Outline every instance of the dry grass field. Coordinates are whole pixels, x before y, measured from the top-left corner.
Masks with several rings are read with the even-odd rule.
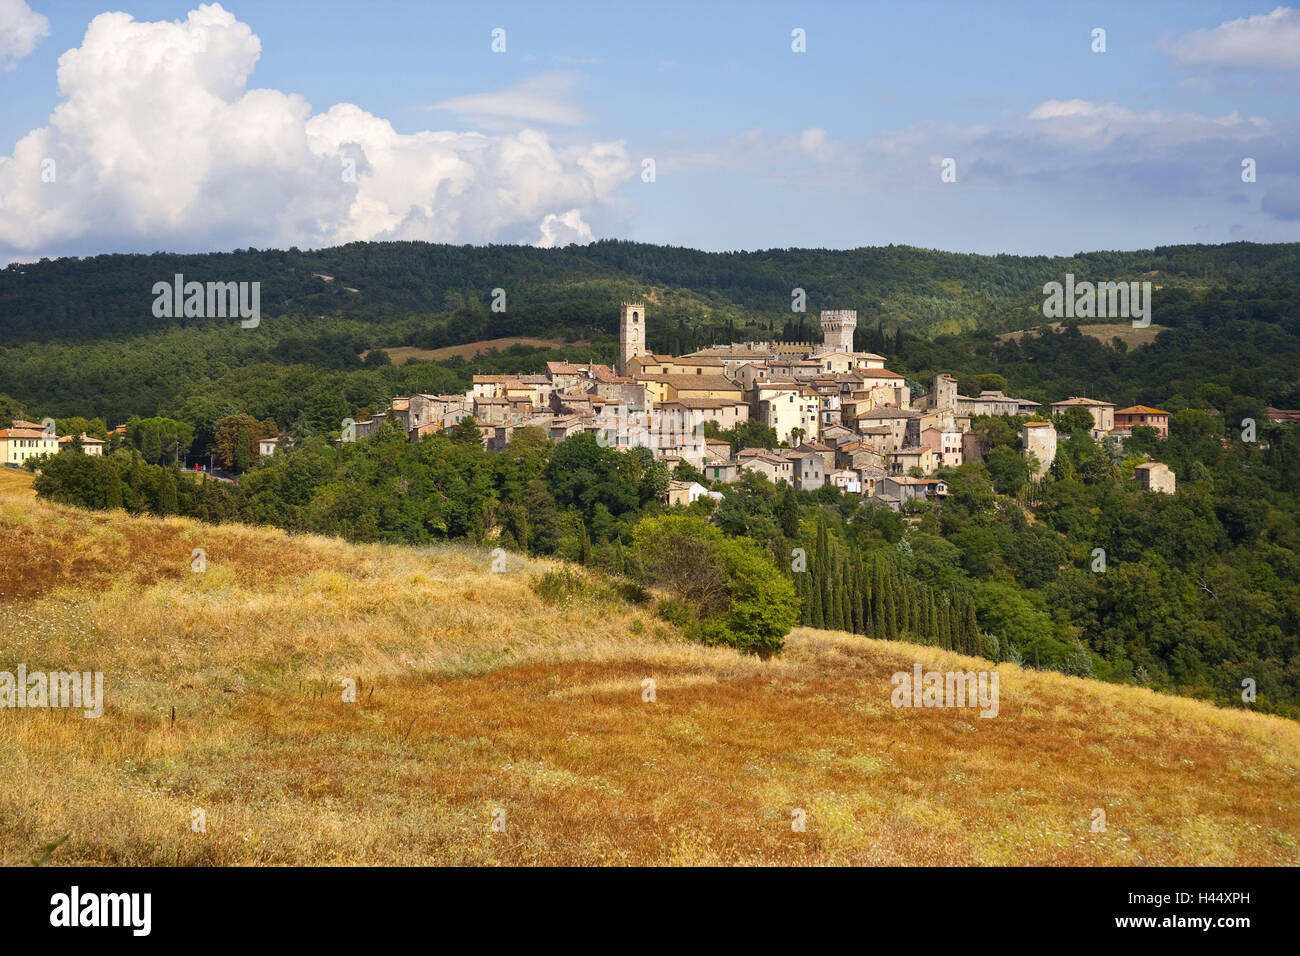
[[[33,478],[32,474],[24,470],[20,470],[7,467],[0,467],[0,494],[33,497],[32,484]]]
[[[488,340],[484,340],[436,349],[425,349],[409,346],[380,349],[387,354],[394,365],[400,366],[413,359],[435,362],[445,361],[455,357],[460,357],[469,360],[482,353],[493,350],[504,351],[514,345],[521,345],[537,348],[548,348],[561,349],[589,344],[581,341],[567,342],[561,339],[551,339],[532,337],[507,337]]]
[[[488,554],[467,548],[361,546],[263,529],[88,513],[38,502],[6,475],[0,491],[0,670],[99,669],[105,673],[106,712],[96,720],[65,710],[0,710],[0,864],[26,864],[46,845],[68,834],[47,865],[514,864],[1300,864],[1300,724],[1102,683],[1001,666],[1000,714],[991,720],[962,709],[895,709],[890,702],[890,675],[920,660],[929,668],[988,666],[934,649],[806,630],[794,633],[782,658],[767,662],[686,643],[647,608],[627,605],[596,581],[566,600],[543,600],[530,584],[554,565],[514,558],[505,573],[492,573]],[[342,701],[344,678],[357,681],[357,701]],[[194,548],[206,551],[206,571],[191,570]],[[1106,830],[1092,831],[1095,809],[1105,810]],[[655,681],[655,700],[642,700],[644,679]],[[195,809],[206,815],[203,833],[191,827]],[[794,811],[803,811],[804,831],[791,828]]]
[[[1145,327],[1136,328],[1129,322],[1115,323],[1091,324],[1078,326],[1080,333],[1095,338],[1105,344],[1110,344],[1114,338],[1122,340],[1128,348],[1133,348],[1153,343],[1161,332],[1168,331],[1169,327],[1161,326],[1153,323]],[[1000,334],[996,337],[998,341],[1019,340],[1025,335],[1025,330]],[[1053,331],[1059,331],[1063,323],[1056,322],[1051,324]]]

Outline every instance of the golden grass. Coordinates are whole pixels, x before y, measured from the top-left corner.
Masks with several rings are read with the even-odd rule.
[[[21,497],[35,497],[32,488],[34,477],[30,472],[6,467],[0,467],[0,494],[4,494]]]
[[[506,574],[493,574],[488,554],[456,545],[429,549],[353,545],[273,530],[87,513],[0,491],[0,669],[103,669],[108,703],[103,718],[86,720],[77,712],[0,710],[0,863],[24,864],[45,844],[70,833],[51,864],[1070,864],[1300,864],[1300,725],[1155,693],[1000,665],[1001,712],[994,720],[958,709],[898,710],[890,705],[890,675],[920,659],[929,669],[988,665],[935,649],[808,630],[796,630],[782,659],[767,662],[687,643],[649,612],[594,594],[559,605],[545,603],[527,584],[552,564],[513,558]],[[357,702],[342,701],[342,678],[358,681]],[[191,571],[192,549],[207,551],[207,571]],[[206,813],[206,833],[190,828],[195,808]],[[1096,807],[1106,811],[1106,831],[1090,829]],[[655,680],[655,701],[642,700],[644,679]],[[802,809],[807,829],[791,830],[793,811]],[[490,826],[497,809],[504,811],[504,833]]]
[[[1119,338],[1130,348],[1152,344],[1160,333],[1170,328],[1153,323],[1144,327],[1133,327],[1130,320],[1118,323],[1080,324],[1078,327],[1081,334],[1093,337],[1108,346],[1114,338]],[[1010,340],[1019,341],[1026,333],[1022,330],[1013,332],[1003,333],[997,336],[998,341],[1003,342]],[[1062,322],[1052,323],[1051,328],[1056,331],[1060,330]]]

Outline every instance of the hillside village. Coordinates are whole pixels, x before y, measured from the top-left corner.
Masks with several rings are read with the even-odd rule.
[[[414,441],[472,418],[481,430],[485,449],[503,451],[519,428],[539,428],[556,441],[587,431],[611,447],[646,447],[673,470],[683,463],[710,482],[731,483],[749,469],[807,491],[830,485],[879,500],[896,511],[908,500],[931,501],[947,496],[947,484],[935,475],[938,469],[981,460],[981,448],[970,422],[975,415],[1046,415],[1041,403],[987,390],[974,397],[959,394],[954,376],[935,375],[928,392],[915,397],[902,375],[886,368],[886,356],[854,350],[855,310],[821,311],[822,344],[754,341],[705,348],[682,356],[654,355],[644,347],[648,316],[643,303],[625,303],[620,308],[618,366],[548,362],[542,374],[476,374],[466,394],[397,396],[386,410],[355,424],[355,437],[362,437],[394,418]],[[1169,412],[1141,405],[1120,409],[1104,400],[1071,396],[1049,405],[1052,416],[1080,407],[1092,415],[1094,441],[1123,440],[1138,425],[1153,427],[1162,439],[1168,436]],[[1058,438],[1055,426],[1045,418],[1026,422],[1020,430],[1021,446],[1034,478],[1041,477],[1054,460]],[[743,447],[733,453],[730,442],[704,434],[709,423],[726,433],[752,419],[775,431],[778,447]],[[1137,467],[1136,480],[1148,490],[1174,493],[1175,476],[1165,464],[1151,461]],[[674,480],[668,491],[668,504],[688,504],[711,493],[700,481]],[[274,453],[277,440],[262,441],[261,453]]]

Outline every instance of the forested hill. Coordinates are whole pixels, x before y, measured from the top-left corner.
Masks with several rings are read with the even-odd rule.
[[[560,333],[590,335],[613,331],[618,301],[644,296],[655,311],[651,348],[670,349],[669,330],[709,326],[730,332],[765,331],[811,334],[821,308],[856,308],[861,326],[882,325],[925,336],[1023,328],[1041,321],[1042,285],[1072,273],[1081,280],[1148,279],[1158,286],[1293,285],[1300,274],[1300,244],[1183,245],[1136,251],[1082,253],[1069,257],[980,256],[893,246],[848,250],[798,249],[716,253],[622,241],[546,250],[518,245],[454,246],[415,242],[359,243],[313,251],[244,250],[200,255],[111,255],[12,265],[0,271],[0,329],[8,346],[32,342],[87,343],[213,323],[211,319],[155,318],[153,285],[182,273],[187,281],[260,281],[263,316],[326,317],[387,325],[424,316],[427,341],[410,331],[397,343],[434,347],[483,337]],[[791,290],[806,290],[807,328],[791,327]],[[506,311],[490,310],[494,289],[506,290]]]

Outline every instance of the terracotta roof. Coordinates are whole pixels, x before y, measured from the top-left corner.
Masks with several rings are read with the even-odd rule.
[[[1137,414],[1158,415],[1169,416],[1169,412],[1143,405],[1137,405],[1126,408],[1117,410],[1116,415],[1126,414],[1133,415]]]
[[[709,356],[685,356],[680,358],[666,357],[661,358],[657,356],[664,364],[678,364],[696,366],[721,367],[725,364],[721,359]]]
[[[661,407],[676,405],[685,408],[720,408],[740,406],[748,404],[743,401],[736,399],[696,398],[686,397],[659,403]]]
[[[883,420],[904,418],[908,419],[920,417],[920,412],[912,409],[902,409],[887,406],[874,408],[870,411],[860,413],[856,416],[858,420],[869,420],[874,419]]]
[[[721,356],[725,358],[749,358],[762,359],[771,356],[770,352],[745,349],[732,349],[720,347],[719,348],[701,349],[689,354],[683,358]]]
[[[617,382],[626,383],[632,380],[619,375],[610,366],[597,363],[579,365],[566,362],[546,362],[548,376],[553,376],[557,375],[584,376],[603,382]]]
[[[105,444],[102,440],[91,437],[84,433],[79,436],[83,444]],[[57,439],[60,444],[72,442],[74,436],[62,436]]]
[[[1052,403],[1052,407],[1072,406],[1095,407],[1103,407],[1108,406],[1113,407],[1113,403],[1087,398],[1073,396],[1066,400]]]
[[[711,389],[741,392],[741,387],[724,376],[717,375],[666,374],[668,375],[640,375],[638,380],[664,383],[682,390]]]
[[[904,476],[887,476],[888,480],[896,484],[911,485],[936,485],[941,483],[941,479]]]

